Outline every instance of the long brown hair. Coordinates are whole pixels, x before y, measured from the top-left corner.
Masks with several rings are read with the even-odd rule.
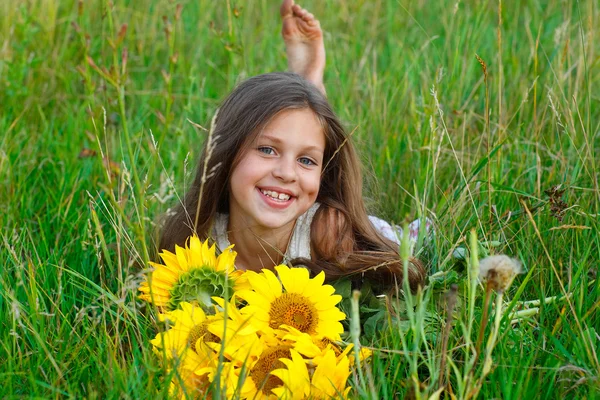
[[[363,199],[360,161],[348,136],[324,95],[313,85],[297,75],[290,73],[271,73],[253,77],[238,85],[220,107],[212,135],[212,147],[205,142],[195,178],[183,201],[165,221],[160,240],[159,248],[173,251],[176,244],[182,246],[194,231],[202,239],[209,238],[216,213],[229,213],[229,179],[242,153],[273,117],[283,110],[294,109],[311,109],[322,124],[326,140],[320,190],[317,199],[321,206],[315,215],[311,228],[312,260],[292,259],[292,264],[305,264],[314,274],[324,271],[328,280],[350,275],[363,276],[382,284],[401,283],[403,278],[402,267],[396,244],[380,235],[369,221]],[[421,264],[413,258],[409,271],[409,283],[413,290],[423,283],[425,272]],[[202,184],[202,197],[198,216],[196,212]]]

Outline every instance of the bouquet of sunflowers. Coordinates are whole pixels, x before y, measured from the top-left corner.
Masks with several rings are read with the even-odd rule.
[[[352,351],[352,345],[342,347],[340,334],[344,332],[341,322],[347,317],[337,306],[341,299],[332,286],[324,284],[324,272],[311,279],[306,268],[293,268],[283,265],[275,266],[275,272],[266,269],[259,273],[236,270],[234,265],[236,253],[230,246],[217,256],[215,247],[192,236],[185,247],[176,247],[175,254],[164,250],[160,255],[164,264],[150,263],[154,269],[140,286],[140,298],[157,306],[160,320],[165,323],[165,331],[160,333],[151,341],[154,351],[171,372],[170,392],[174,396],[186,398],[205,398],[217,393],[227,398],[256,399],[313,399],[346,397],[350,389],[347,383],[356,352]],[[365,358],[370,354],[365,348],[359,352],[361,358]]]

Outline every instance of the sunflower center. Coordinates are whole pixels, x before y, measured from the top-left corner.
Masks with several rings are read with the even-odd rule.
[[[271,390],[284,384],[278,377],[270,374],[275,369],[285,368],[285,364],[278,359],[283,358],[291,358],[290,347],[286,346],[278,346],[268,349],[263,352],[253,368],[251,369],[249,374],[255,385],[264,395],[272,395]]]
[[[278,328],[283,324],[291,326],[302,332],[311,334],[315,334],[318,321],[318,312],[310,300],[304,296],[296,293],[285,293],[272,302],[269,313],[270,319],[270,327],[274,329]]]
[[[226,288],[228,288],[228,299],[233,292],[233,280],[228,277],[224,272],[216,271],[207,266],[203,266],[192,269],[181,275],[173,286],[170,291],[170,298],[167,306],[169,310],[174,310],[182,302],[189,302],[201,306],[206,312],[212,312],[211,301],[211,296],[225,297]]]
[[[220,339],[215,335],[209,332],[207,328],[207,322],[206,320],[199,324],[198,324],[191,328],[187,338],[187,342],[191,350],[197,353],[196,344],[199,339],[204,338],[203,342],[212,342],[219,343]]]

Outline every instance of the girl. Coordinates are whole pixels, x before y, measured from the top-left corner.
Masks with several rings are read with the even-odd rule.
[[[236,267],[240,269],[261,270],[282,263],[305,266],[315,274],[323,270],[329,280],[351,275],[356,281],[366,277],[375,283],[387,285],[403,282],[403,270],[395,242],[388,239],[373,226],[366,212],[362,194],[362,178],[359,159],[345,131],[323,93],[315,85],[293,73],[271,73],[251,78],[239,85],[223,103],[214,122],[212,137],[204,146],[195,178],[183,201],[166,221],[160,240],[160,248],[173,251],[176,244],[182,246],[195,231],[201,239],[212,238],[221,250],[234,242],[237,253]],[[408,275],[410,287],[414,290],[423,283],[425,272],[421,264],[413,258]]]

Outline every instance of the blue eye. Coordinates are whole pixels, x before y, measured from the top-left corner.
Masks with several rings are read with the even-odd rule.
[[[312,166],[317,164],[312,160],[311,159],[306,157],[303,157],[299,159],[299,161],[300,163],[307,166]]]
[[[274,154],[274,152],[273,148],[266,146],[262,146],[257,148],[258,151],[265,154],[270,155]]]

